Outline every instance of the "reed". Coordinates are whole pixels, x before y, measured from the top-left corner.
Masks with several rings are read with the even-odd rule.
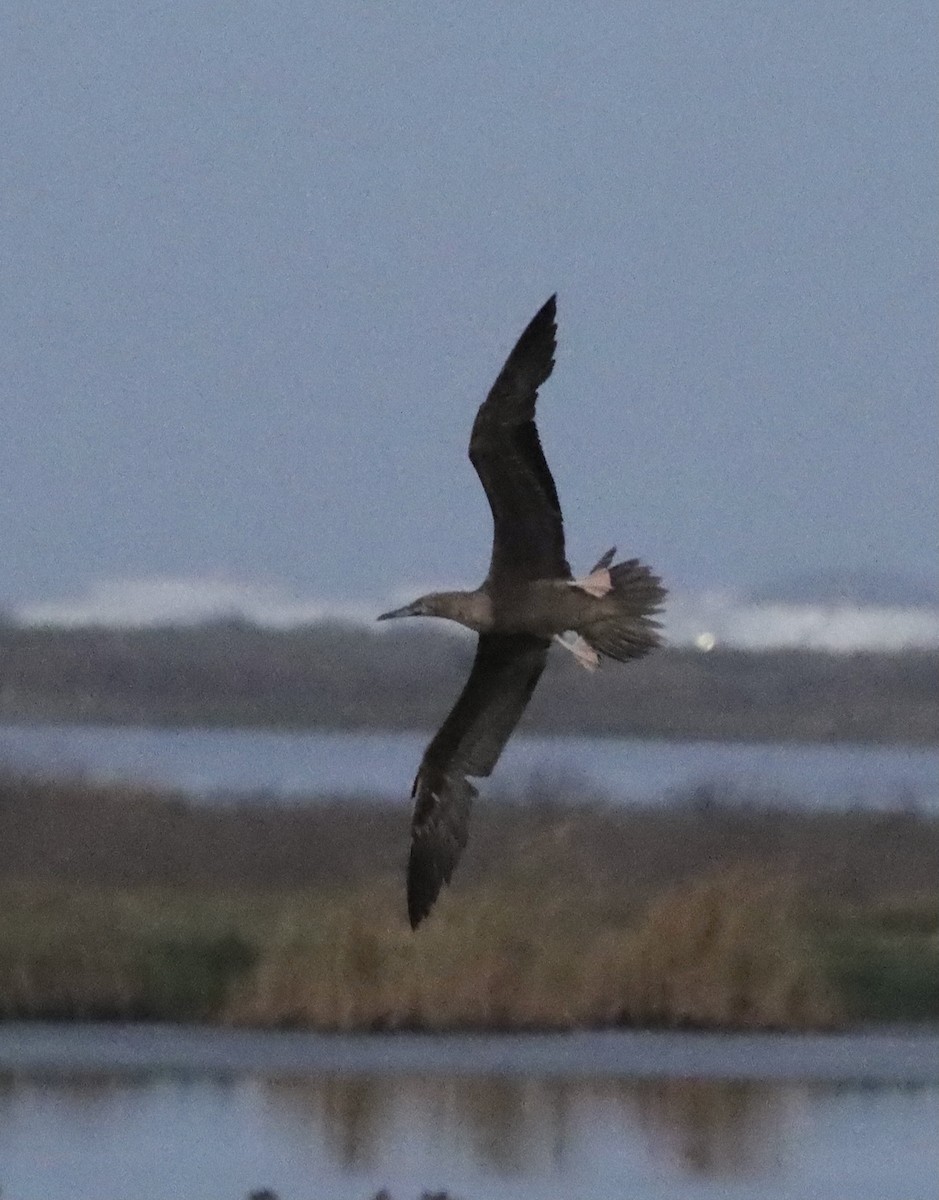
[[[390,882],[341,894],[310,891],[263,896],[154,889],[131,892],[105,892],[36,883],[0,887],[0,1014],[7,1017],[200,1020],[266,1027],[304,1027],[324,1029],[559,1029],[627,1024],[735,1028],[826,1028],[856,1017],[937,1019],[935,927],[897,934],[875,914],[820,913],[793,884],[737,868],[670,888],[631,915],[598,908],[555,880],[486,886],[446,898],[435,921],[416,938],[396,914],[397,888]]]
[[[716,803],[620,813],[550,804],[483,806],[466,867],[417,935],[410,933],[403,914],[401,865],[387,849],[401,812],[353,804],[305,810],[201,811],[183,800],[91,786],[10,782],[0,793],[0,1017],[193,1020],[326,1029],[550,1029],[627,1024],[745,1028],[822,1028],[856,1019],[939,1020],[939,901],[939,821],[914,814],[808,814]]]
[[[749,868],[725,871],[671,890],[653,902],[637,934],[627,1002],[627,1014],[632,1021],[742,1028],[798,1028],[825,1027],[839,1022],[844,1014],[842,1002],[827,977],[820,952],[808,936],[799,909],[805,905],[794,881],[764,876]]]
[[[733,871],[672,889],[652,903],[634,924],[608,920],[555,888],[513,890],[491,887],[447,903],[425,937],[415,938],[402,924],[375,916],[389,910],[390,895],[374,892],[329,913],[315,931],[294,926],[261,953],[256,969],[241,981],[225,1014],[229,1021],[251,1024],[303,1026],[331,1029],[556,1029],[624,1024],[749,1028],[820,1028],[840,1022],[844,1009],[826,975],[821,956],[799,925],[792,886],[783,881],[766,882],[747,872]]]

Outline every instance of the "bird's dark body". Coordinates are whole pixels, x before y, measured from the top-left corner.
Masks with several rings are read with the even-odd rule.
[[[553,370],[555,343],[555,297],[551,297],[523,332],[475,419],[468,452],[491,505],[494,529],[492,557],[486,581],[476,591],[433,593],[382,617],[414,615],[441,616],[458,622],[479,633],[476,657],[464,690],[425,752],[413,786],[414,807],[408,871],[408,913],[413,928],[428,914],[443,884],[447,883],[466,843],[469,812],[477,791],[469,779],[489,776],[523,712],[544,669],[552,639],[572,631],[583,645],[573,651],[585,665],[596,665],[601,655],[624,661],[645,654],[659,643],[655,615],[665,593],[658,578],[636,559],[612,565],[613,551],[607,552],[585,580],[574,581],[566,558],[562,515],[556,490],[535,426],[536,391]]]
[[[527,633],[550,639],[565,632],[615,613],[615,601],[608,597],[595,597],[586,593],[570,581],[554,579],[513,581],[511,586],[491,591],[485,582],[476,592],[460,594],[470,598],[459,621],[478,632]]]
[[[506,632],[529,633],[550,639],[610,614],[614,610],[610,597],[593,597],[567,581],[553,580],[535,580],[499,594],[492,599],[493,627]]]

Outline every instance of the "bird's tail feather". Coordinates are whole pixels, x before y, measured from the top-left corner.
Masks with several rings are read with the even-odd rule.
[[[661,610],[666,591],[659,577],[636,558],[608,566],[611,551],[597,566],[608,567],[611,588],[608,597],[614,612],[589,624],[579,631],[588,643],[600,654],[621,661],[644,656],[661,643],[660,625],[655,617]]]

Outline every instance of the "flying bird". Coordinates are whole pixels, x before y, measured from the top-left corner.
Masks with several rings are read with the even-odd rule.
[[[543,454],[534,419],[538,389],[552,373],[556,343],[556,296],[551,296],[525,329],[475,416],[468,454],[485,490],[495,526],[487,579],[474,591],[433,592],[381,616],[379,620],[415,616],[445,617],[479,634],[474,664],[460,697],[425,751],[411,791],[414,801],[407,879],[408,916],[413,930],[426,917],[465,849],[471,803],[478,793],[470,779],[489,776],[527,704],[544,669],[552,640],[568,648],[582,666],[594,670],[605,656],[622,662],[645,655],[660,643],[658,614],[666,592],[659,578],[637,559],[614,563],[615,549],[608,550],[585,577],[574,580],[566,556],[562,515],[555,484]]]

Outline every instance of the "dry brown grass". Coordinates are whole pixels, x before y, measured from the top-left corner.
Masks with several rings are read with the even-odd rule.
[[[541,806],[481,807],[465,868],[416,936],[405,925],[401,872],[406,812],[349,804],[297,810],[199,810],[181,801],[113,789],[9,781],[0,791],[0,1015],[193,1019],[337,1029],[563,1028],[627,1023],[732,1027],[823,1027],[856,1016],[934,1016],[939,921],[935,881],[939,876],[939,822],[911,815],[785,813],[740,807],[612,812]]]
[[[687,1023],[737,1027],[797,1027],[830,1025],[844,1013],[827,979],[817,950],[804,932],[800,909],[804,903],[792,881],[763,877],[748,869],[729,870],[669,891],[652,903],[636,935],[634,959],[627,1002],[628,1017],[639,1022]]]
[[[826,1027],[843,1015],[818,957],[799,927],[792,887],[782,881],[765,882],[746,872],[731,872],[677,887],[654,901],[635,923],[605,920],[595,910],[553,890],[509,892],[492,887],[442,905],[439,917],[419,938],[381,914],[390,912],[388,890],[378,890],[322,915],[318,928],[287,926],[262,952],[256,970],[241,982],[225,1012],[236,1023],[311,1026],[330,1029],[564,1028],[618,1024],[660,1024],[745,1028]]]

